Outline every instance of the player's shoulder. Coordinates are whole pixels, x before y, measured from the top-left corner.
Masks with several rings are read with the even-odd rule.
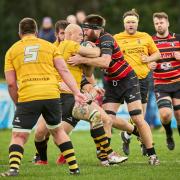
[[[151,35],[146,32],[142,32],[138,31],[137,34],[137,35],[141,37],[152,38]]]
[[[124,37],[125,36],[125,32],[121,32],[116,34],[113,36],[115,39],[120,39]]]
[[[114,41],[114,37],[109,33],[107,32],[103,32],[105,33],[101,34],[100,39],[99,37],[100,41]]]
[[[178,39],[180,42],[180,34],[174,33],[170,33],[172,37],[174,37]]]
[[[15,51],[20,47],[22,43],[21,40],[19,40],[13,44],[12,45],[7,51],[7,52],[11,52]]]

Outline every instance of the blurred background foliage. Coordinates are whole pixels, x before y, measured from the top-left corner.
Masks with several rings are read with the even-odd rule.
[[[94,13],[99,14],[105,17],[107,21],[106,30],[113,34],[117,33],[123,30],[122,16],[124,12],[134,8],[137,10],[140,16],[139,29],[140,31],[144,31],[150,34],[154,34],[154,30],[152,22],[152,16],[153,12],[160,11],[164,11],[168,13],[171,26],[170,30],[177,33],[180,32],[180,0],[117,0],[0,0],[0,50],[1,54],[0,59],[0,77],[3,78],[4,55],[7,50],[13,43],[19,39],[18,34],[18,23],[22,18],[26,17],[30,17],[35,18],[40,28],[42,18],[45,16],[49,16],[52,17],[54,23],[60,19],[64,19],[70,14],[75,14],[79,10],[84,10],[87,14]]]

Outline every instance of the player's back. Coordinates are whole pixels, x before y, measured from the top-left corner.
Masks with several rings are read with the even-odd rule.
[[[38,38],[32,35],[33,36],[29,35],[24,37],[19,41],[12,46],[8,51],[6,55],[5,71],[14,70],[16,71],[16,73],[18,84],[18,102],[47,99],[58,98],[59,96],[58,84],[57,79],[55,75],[55,70],[53,62],[53,58],[59,56],[61,57],[57,50],[55,46],[48,42],[44,40]]]

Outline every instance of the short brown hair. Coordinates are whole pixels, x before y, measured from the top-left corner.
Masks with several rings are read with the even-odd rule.
[[[70,24],[65,20],[60,20],[56,22],[55,25],[55,30],[58,35],[59,29],[64,29]]]
[[[37,24],[35,20],[32,18],[30,18],[26,17],[28,18],[23,18],[19,23],[19,34],[23,34],[21,35],[28,34],[33,34],[37,32],[38,32]]]
[[[164,18],[168,20],[168,15],[164,12],[155,12],[157,13],[153,13],[153,19],[156,18],[160,18],[158,19]]]
[[[105,18],[102,17],[102,16],[95,14],[91,14],[87,16],[86,17],[84,21],[84,23],[86,23],[99,26],[100,27],[104,28],[106,24],[106,22]]]
[[[136,16],[139,20],[139,15],[136,10],[137,9],[132,9],[132,10],[125,12],[123,16],[123,19],[128,16]]]

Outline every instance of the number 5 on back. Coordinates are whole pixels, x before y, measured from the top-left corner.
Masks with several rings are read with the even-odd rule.
[[[29,46],[25,47],[24,57],[24,61],[25,63],[35,61],[37,60],[38,51],[39,49],[39,45],[34,45],[36,46]]]

